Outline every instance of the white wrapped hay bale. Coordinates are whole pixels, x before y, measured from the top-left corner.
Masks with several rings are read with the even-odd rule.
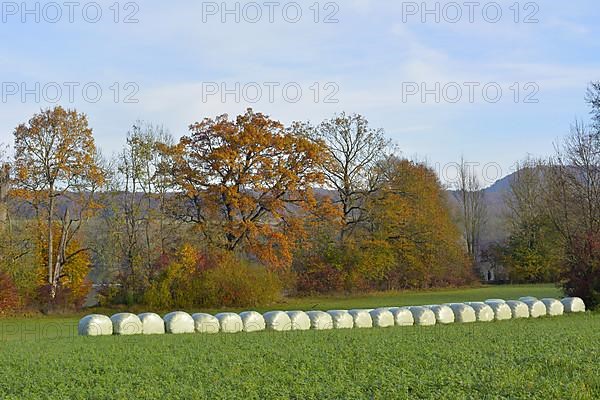
[[[333,329],[333,321],[330,315],[322,311],[308,311],[307,314],[311,322],[311,328],[315,330],[328,330]]]
[[[414,325],[425,326],[432,326],[436,324],[436,318],[434,312],[429,309],[430,308],[419,306],[414,306],[409,308],[409,309],[412,314],[414,321]]]
[[[532,318],[538,318],[546,315],[547,312],[546,307],[544,303],[538,300],[526,300],[522,302],[528,306],[529,316]]]
[[[538,298],[531,296],[526,296],[524,297],[520,297],[518,300],[526,303],[529,302],[537,301],[538,299]]]
[[[484,302],[493,310],[494,314],[494,319],[498,321],[506,320],[510,320],[512,317],[512,312],[510,308],[504,300],[496,299],[491,299]]]
[[[392,313],[386,308],[379,308],[371,311],[370,314],[372,319],[373,327],[384,328],[391,327],[395,325],[394,317]]]
[[[394,321],[396,326],[410,326],[414,325],[414,319],[412,313],[408,307],[394,307],[389,309],[394,317]]]
[[[473,308],[475,312],[477,322],[489,322],[493,321],[495,317],[495,313],[491,307],[485,303],[481,302],[468,302],[464,304],[466,304]],[[510,317],[510,310],[509,312],[508,311]]]
[[[525,318],[529,318],[530,314],[529,313],[529,307],[524,303],[520,301],[512,300],[506,302],[506,304],[510,307],[513,320],[514,319]]]
[[[443,324],[449,324],[455,322],[455,317],[453,312],[451,308],[446,305],[428,305],[424,307],[426,307],[433,311],[435,315],[436,319],[436,323]]]
[[[193,318],[187,313],[179,311],[168,314],[164,316],[165,328],[166,332],[172,334],[181,334],[194,333],[195,331]]]
[[[372,319],[370,313],[371,310],[359,309],[351,310],[348,312],[352,316],[355,329],[356,328],[372,328],[373,324]]]
[[[244,312],[240,313],[240,318],[242,319],[243,327],[243,331],[248,333],[262,331],[266,330],[266,323],[264,317],[260,313],[253,311]]]
[[[454,314],[455,321],[459,323],[469,323],[477,321],[475,310],[470,306],[466,304],[462,303],[451,303],[446,305],[451,308]]]
[[[152,313],[143,313],[138,315],[138,317],[142,324],[142,332],[144,335],[165,334],[165,324],[162,318],[158,314]]]
[[[267,329],[274,331],[289,331],[292,329],[292,325],[291,320],[287,313],[280,311],[271,311],[273,312],[268,312],[263,315],[265,320]]]
[[[584,302],[581,298],[577,297],[568,297],[570,298],[565,298],[561,300],[562,305],[563,303],[565,313],[575,313],[584,312],[586,311],[586,307]]]
[[[83,317],[79,322],[78,325],[78,334],[82,336],[108,336],[113,334],[113,326],[112,322],[110,318],[104,315],[97,314],[94,314]]]
[[[327,312],[332,318],[334,329],[350,329],[354,328],[354,320],[351,314],[346,310],[331,310]]]
[[[113,334],[118,335],[137,335],[143,333],[143,326],[141,321],[137,315],[129,313],[119,313],[114,315],[110,318],[112,322],[113,326]]]
[[[209,314],[203,313],[197,313],[192,315],[194,323],[194,328],[196,333],[209,334],[217,334],[220,330],[220,323],[218,319],[214,316]]]
[[[243,323],[241,318],[238,314],[232,313],[220,313],[215,316],[219,323],[220,331],[224,333],[237,333],[243,331]]]
[[[308,330],[311,328],[311,321],[308,315],[303,311],[289,311],[287,313],[290,319],[291,323],[291,329],[294,330],[301,330],[299,331]]]
[[[545,298],[540,301],[545,305],[546,309],[546,314],[549,316],[558,316],[563,315],[564,311],[564,307],[562,303],[556,299],[550,298]]]

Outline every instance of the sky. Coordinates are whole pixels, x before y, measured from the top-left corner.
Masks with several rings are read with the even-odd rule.
[[[186,134],[190,123],[225,113],[234,116],[251,107],[287,124],[295,120],[319,122],[343,111],[363,114],[374,128],[383,128],[404,156],[428,162],[446,183],[452,183],[461,155],[473,165],[487,185],[514,170],[516,162],[529,155],[547,157],[576,120],[590,118],[584,95],[589,81],[600,80],[600,9],[595,0],[561,1],[407,2],[388,0],[213,2],[172,0],[133,2],[112,0],[92,2],[0,2],[0,142],[11,144],[14,128],[40,110],[58,104],[87,113],[98,145],[107,158],[119,151],[131,126],[138,120],[165,126],[176,138]]]

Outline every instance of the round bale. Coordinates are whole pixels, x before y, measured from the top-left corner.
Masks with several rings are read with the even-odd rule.
[[[494,320],[495,316],[493,309],[488,305],[482,302],[468,302],[464,304],[466,304],[473,308],[475,312],[476,318],[478,322],[490,322]],[[510,310],[509,313],[510,316]]]
[[[309,330],[311,326],[311,321],[307,314],[303,311],[289,311],[287,313],[290,319],[291,323],[291,329],[294,330],[301,330],[299,331]]]
[[[166,332],[172,334],[182,334],[193,333],[195,332],[194,321],[192,317],[186,312],[177,311],[168,314],[164,316],[165,328]]]
[[[409,308],[409,309],[412,314],[414,320],[414,324],[420,326],[432,326],[436,324],[436,318],[434,312],[429,309],[430,308],[419,306],[414,306]]]
[[[113,334],[118,335],[137,335],[143,333],[143,326],[141,321],[137,315],[129,313],[119,313],[112,316],[111,319],[113,326]]]
[[[564,314],[564,306],[561,302],[556,299],[550,298],[545,298],[541,300],[544,304],[546,307],[547,315],[552,316],[559,316]]]
[[[322,311],[308,311],[307,314],[311,322],[311,328],[315,330],[328,330],[333,329],[333,322],[332,317],[328,314]]]
[[[546,307],[544,303],[536,299],[537,300],[529,300],[521,301],[526,304],[528,308],[530,317],[533,318],[538,318],[546,315],[547,313]]]
[[[371,311],[370,313],[373,323],[373,327],[383,328],[392,327],[395,323],[393,314],[386,308],[379,308]]]
[[[454,314],[455,321],[459,323],[469,323],[477,321],[476,314],[474,309],[468,305],[463,303],[451,303],[446,305],[451,308]]]
[[[349,314],[352,316],[355,329],[356,328],[373,328],[373,322],[370,314],[370,310],[359,309],[349,310]]]
[[[220,313],[215,316],[219,323],[220,327],[220,331],[224,333],[237,333],[243,331],[243,323],[241,318],[238,314],[232,313]]]
[[[195,333],[210,334],[217,334],[220,330],[220,324],[218,319],[214,316],[209,314],[203,313],[197,313],[192,315],[194,322]]]
[[[143,313],[138,315],[138,317],[142,324],[142,332],[144,335],[165,334],[165,324],[162,318],[158,314],[152,313]]]
[[[514,319],[525,318],[529,318],[530,314],[529,311],[529,307],[524,303],[520,301],[515,300],[511,300],[506,302],[506,304],[510,307],[513,320]]]
[[[426,307],[433,311],[435,315],[436,319],[436,323],[443,324],[449,324],[455,322],[455,317],[452,309],[446,305],[428,305],[424,307]]]
[[[280,311],[272,311],[264,314],[264,318],[266,323],[267,330],[278,331],[289,331],[292,329],[292,325],[291,320],[287,313]]]
[[[494,319],[498,321],[506,320],[510,320],[512,317],[512,313],[510,308],[504,300],[498,299],[491,299],[484,302],[493,310],[494,314]]]
[[[243,325],[243,331],[248,333],[253,332],[264,331],[266,328],[266,323],[264,317],[260,313],[253,311],[244,312],[240,313]]]
[[[97,314],[94,314],[83,317],[79,322],[78,325],[78,334],[82,336],[108,336],[113,334],[113,326],[112,322],[110,318],[104,315]]]
[[[352,315],[346,310],[331,310],[326,312],[332,317],[334,329],[350,329],[354,328],[354,321]]]
[[[395,326],[410,326],[414,325],[414,319],[412,313],[408,307],[393,307],[388,310],[394,315]]]
[[[561,300],[562,305],[563,304],[565,313],[574,313],[585,312],[586,310],[586,306],[584,302],[581,298],[577,297],[569,297]]]

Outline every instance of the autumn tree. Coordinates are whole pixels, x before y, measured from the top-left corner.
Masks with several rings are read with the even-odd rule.
[[[364,206],[367,198],[377,190],[379,181],[375,166],[385,157],[386,150],[390,143],[384,136],[383,130],[371,128],[366,118],[358,114],[348,115],[344,113],[324,121],[318,126],[312,129],[314,137],[326,143],[327,158],[323,169],[327,184],[337,191],[337,201],[342,207],[342,225],[341,236],[342,242],[351,235],[356,226],[365,221],[365,210]]]
[[[445,192],[434,171],[425,165],[396,157],[389,157],[378,165],[382,188],[367,202],[370,224],[366,235],[370,240],[362,244],[362,252],[372,255],[358,265],[364,269],[364,273],[386,284],[378,288],[391,289],[452,285],[469,283],[473,279],[466,255],[461,244],[461,235],[451,218],[450,210]],[[381,262],[386,253],[388,259],[393,255],[393,263]]]
[[[70,245],[76,237],[83,223],[95,208],[94,193],[103,182],[103,171],[100,165],[91,129],[88,125],[87,117],[75,110],[67,110],[59,106],[52,109],[46,109],[35,115],[26,123],[20,125],[14,130],[15,148],[15,172],[18,189],[16,193],[31,204],[36,211],[39,218],[40,238],[46,246],[46,280],[50,290],[50,299],[54,298],[64,276],[63,269],[71,260],[87,250],[86,248],[73,249]]]
[[[255,256],[267,265],[278,267],[288,266],[291,261],[291,252],[297,236],[302,234],[302,215],[318,205],[313,194],[313,186],[322,184],[323,178],[320,168],[324,158],[323,144],[309,138],[299,125],[287,129],[279,122],[250,109],[244,114],[231,121],[226,115],[205,119],[190,126],[190,135],[182,138],[178,145],[166,149],[170,156],[169,175],[178,189],[185,197],[176,217],[194,223],[210,245],[233,251],[244,251]]]
[[[510,183],[510,190],[505,199],[507,207],[507,213],[505,218],[509,231],[507,242],[503,250],[503,262],[508,269],[512,280],[519,282],[552,282],[557,279],[560,263],[562,259],[562,252],[559,238],[547,215],[545,207],[544,189],[548,167],[544,162],[527,159],[519,165]]]
[[[167,247],[175,235],[166,220],[166,211],[169,192],[168,179],[160,172],[164,154],[158,149],[173,144],[171,136],[161,127],[138,121],[127,135],[124,148],[113,162],[110,197],[107,201],[113,211],[104,218],[110,232],[110,236],[117,240],[108,240],[105,245],[118,247],[120,259],[115,263],[121,264],[120,277],[126,291],[138,292],[148,285],[149,273],[155,260],[167,251]]]

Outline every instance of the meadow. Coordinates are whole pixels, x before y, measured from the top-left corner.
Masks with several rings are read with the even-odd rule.
[[[592,399],[600,397],[600,313],[589,313],[559,317],[430,327],[399,327],[380,329],[239,334],[233,335],[180,335],[81,338],[74,335],[78,317],[12,319],[0,320],[0,399],[219,399],[397,399],[408,398],[547,399]],[[293,299],[271,308],[288,309],[325,309],[439,303],[449,301],[483,300],[490,297],[513,298],[526,295],[559,297],[558,291],[552,286],[507,286],[430,292],[388,293],[362,297],[342,297]]]

